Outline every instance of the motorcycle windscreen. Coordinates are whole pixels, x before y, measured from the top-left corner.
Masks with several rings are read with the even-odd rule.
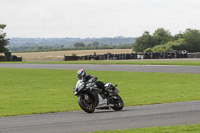
[[[116,87],[114,92],[119,93],[119,91]]]
[[[76,88],[75,88],[78,92],[82,90],[83,88],[84,90],[84,82],[82,80],[78,80],[76,86]]]

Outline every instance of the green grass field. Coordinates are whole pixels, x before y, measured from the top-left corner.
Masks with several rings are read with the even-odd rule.
[[[77,80],[76,74],[76,70],[58,70],[36,69],[20,69],[0,68],[1,77],[0,80],[0,117],[7,116],[42,113],[57,112],[76,110],[80,110],[77,101],[77,97],[74,96],[72,92]],[[152,104],[161,103],[176,102],[185,101],[200,100],[199,93],[200,95],[200,86],[199,88],[200,74],[169,73],[161,73],[139,72],[125,72],[91,71],[87,71],[87,73],[97,76],[100,80],[106,82],[110,82],[114,84],[118,84],[118,88],[120,91],[120,96],[124,99],[125,106],[138,105]]]
[[[174,126],[169,126],[157,127],[143,128],[129,129],[109,130],[111,131],[102,131],[90,132],[93,133],[199,133],[200,131],[200,124],[193,124],[195,125],[190,125]]]
[[[187,60],[189,61],[181,60],[172,61],[168,60],[164,60],[160,59],[161,60],[150,60],[148,61],[144,60],[146,61],[140,60],[131,60],[127,61],[127,60],[122,61],[110,60],[103,60],[99,61],[97,60],[81,61],[67,61],[51,62],[0,62],[1,63],[40,63],[45,64],[43,63],[48,64],[121,64],[138,65],[174,65],[191,66],[200,66],[200,61],[193,61]]]

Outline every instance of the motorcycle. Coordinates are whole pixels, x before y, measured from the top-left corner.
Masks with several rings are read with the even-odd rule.
[[[94,109],[108,109],[112,108],[113,110],[118,111],[123,109],[124,105],[122,98],[118,95],[119,91],[116,87],[117,87],[117,83],[114,87],[112,83],[108,83],[104,84],[105,89],[99,89],[95,82],[92,81],[84,82],[82,80],[78,80],[78,81],[75,88],[74,89],[74,95],[78,97],[78,103],[82,110],[83,110],[88,113],[92,113],[96,110]]]

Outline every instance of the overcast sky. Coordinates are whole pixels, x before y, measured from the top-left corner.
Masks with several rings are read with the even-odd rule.
[[[7,37],[35,37],[46,38],[79,37],[83,38],[88,37],[114,37],[118,36],[131,37],[137,37],[142,35],[144,31],[148,31],[152,34],[157,28],[163,28],[170,31],[173,35],[184,31],[188,28],[199,29],[200,23],[200,0],[0,0],[0,24],[5,24],[7,25],[4,31],[7,33]]]

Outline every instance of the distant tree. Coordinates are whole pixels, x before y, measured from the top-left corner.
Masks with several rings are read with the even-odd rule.
[[[43,49],[43,46],[38,46],[38,49],[41,50]]]
[[[74,44],[74,47],[85,47],[85,44],[82,42],[78,42]]]
[[[7,25],[0,24],[0,52],[6,52],[9,50],[4,46],[7,46],[9,43],[9,39],[4,38],[6,37],[6,33],[3,32],[3,30],[6,26]]]
[[[172,42],[166,43],[169,44],[170,44],[172,49],[175,50],[186,50],[187,49],[187,45],[186,41],[182,38],[179,38],[179,39]],[[165,45],[166,45],[166,44],[165,43]]]
[[[184,41],[185,39],[186,44],[185,49],[182,50],[186,50],[190,52],[200,52],[200,30],[191,29],[187,29],[184,33],[183,36]]]
[[[158,28],[153,34],[152,37],[147,30],[146,30],[142,36],[137,38],[135,43],[133,45],[133,51],[138,52],[148,51],[149,49],[147,48],[151,48],[153,52],[167,51],[180,50],[186,50],[189,52],[200,52],[200,30],[191,29],[187,29],[184,33],[180,33],[174,36],[171,35],[169,31],[162,28]]]
[[[132,44],[123,44],[125,45],[113,46],[113,48],[120,49],[131,49],[132,48]]]
[[[172,42],[167,43],[167,44],[171,44],[170,45],[173,50],[186,50],[190,52],[199,52],[200,50],[200,31],[198,30],[191,29],[187,29],[184,33],[180,35],[179,33],[178,37],[179,35],[179,39]],[[177,36],[176,34],[175,36]]]
[[[61,47],[62,50],[64,47],[64,45],[59,46]]]
[[[172,46],[174,42],[169,42],[163,45],[157,45],[152,48],[152,51],[155,52],[160,52],[169,51],[173,51]]]
[[[155,45],[153,36],[150,35],[148,31],[145,31],[142,36],[137,38],[135,43],[133,45],[133,51],[138,52],[142,52],[146,49],[149,48],[151,48]]]
[[[92,47],[92,44],[89,44],[86,46],[91,47]]]
[[[169,31],[164,29],[165,28],[158,28],[153,34],[154,41],[155,45],[160,45],[164,44],[168,42],[172,39],[172,37]]]
[[[100,47],[97,48],[99,49],[112,49],[113,47],[106,44]]]
[[[99,46],[99,42],[96,41],[92,43],[92,46],[97,47]]]
[[[180,34],[175,34],[177,35],[173,36],[172,40],[174,41],[179,39],[182,38],[183,38],[183,33],[178,33]]]

